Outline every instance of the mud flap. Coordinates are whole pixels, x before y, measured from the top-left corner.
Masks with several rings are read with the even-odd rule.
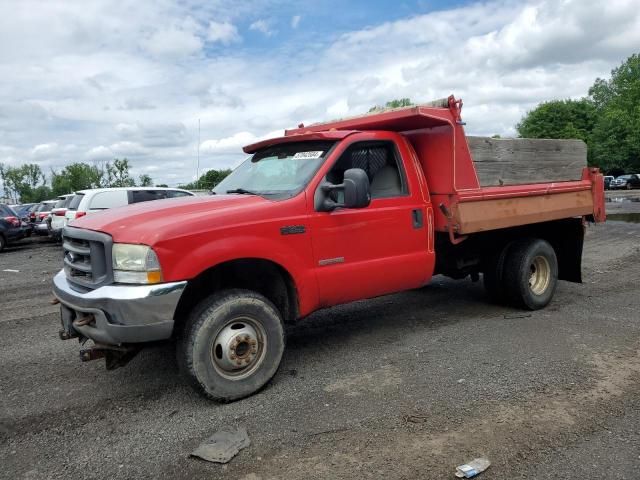
[[[581,268],[585,229],[582,218],[570,219],[557,223],[551,242],[557,254],[559,272],[558,279],[578,283],[582,283],[582,273]]]

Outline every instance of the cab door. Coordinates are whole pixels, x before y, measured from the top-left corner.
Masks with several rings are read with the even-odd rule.
[[[388,133],[388,139],[381,139],[379,131],[373,140],[366,140],[367,134],[360,134],[337,155],[337,159],[322,179],[331,183],[341,183],[344,171],[350,168],[363,168],[369,177],[372,197],[369,207],[359,209],[338,208],[329,212],[319,212],[316,207],[310,218],[315,265],[321,305],[327,306],[423,286],[431,276],[435,259],[429,239],[432,234],[431,209],[419,187],[415,163],[405,143],[398,143],[398,134]]]

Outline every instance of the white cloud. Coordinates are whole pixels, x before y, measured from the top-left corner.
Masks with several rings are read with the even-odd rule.
[[[102,145],[95,147],[86,152],[85,157],[89,160],[95,161],[106,160],[112,160],[114,157],[114,153],[108,148]]]
[[[200,148],[200,152],[205,154],[210,153],[236,153],[240,152],[243,146],[256,142],[258,139],[253,133],[242,131],[235,134],[229,137],[218,139],[207,140],[201,143]]]
[[[171,59],[176,59],[196,54],[202,49],[203,42],[194,32],[174,27],[156,31],[149,37],[141,42],[142,46],[155,57],[165,57]]]
[[[46,158],[51,156],[55,154],[58,150],[58,144],[54,142],[52,143],[48,143],[36,145],[31,152],[33,157],[40,158]]]
[[[123,141],[121,142],[117,142],[111,145],[108,150],[113,153],[116,157],[129,157],[147,154],[149,150],[145,148],[137,142]]]
[[[268,21],[263,19],[259,19],[251,24],[248,29],[260,32],[266,36],[269,37],[277,33],[273,30],[272,30]]]
[[[301,15],[294,15],[291,19],[291,26],[293,29],[297,29],[301,20]]]
[[[219,42],[225,45],[228,45],[232,43],[239,42],[241,38],[235,25],[234,25],[229,22],[222,22],[210,21],[207,36],[208,41],[213,42]]]

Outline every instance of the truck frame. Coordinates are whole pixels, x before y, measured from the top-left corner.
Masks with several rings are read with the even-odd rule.
[[[605,221],[603,177],[597,169],[586,167],[586,146],[579,140],[507,140],[466,137],[461,116],[462,101],[451,97],[436,102],[287,130],[284,136],[261,141],[243,148],[251,157],[216,188],[212,197],[158,201],[110,211],[75,221],[64,230],[65,267],[54,279],[54,293],[62,308],[62,339],[94,340],[93,347],[80,351],[82,360],[106,357],[108,369],[124,365],[142,347],[156,341],[175,339],[179,366],[193,386],[207,397],[220,401],[232,401],[257,392],[276,374],[284,350],[286,322],[298,321],[320,308],[424,286],[436,274],[477,280],[481,276],[491,299],[534,311],[549,304],[559,279],[581,283],[581,263],[585,222]],[[202,223],[203,214],[214,219],[210,226]],[[259,192],[247,187],[252,184],[264,186]],[[182,218],[180,226],[166,218]]]

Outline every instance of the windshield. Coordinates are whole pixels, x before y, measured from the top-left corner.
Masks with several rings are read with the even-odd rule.
[[[330,141],[320,142],[300,142],[290,143],[268,147],[256,153],[240,165],[227,177],[212,190],[214,194],[241,193],[256,194],[273,198],[288,198],[297,194],[305,187],[322,164],[327,153],[336,142]]]

